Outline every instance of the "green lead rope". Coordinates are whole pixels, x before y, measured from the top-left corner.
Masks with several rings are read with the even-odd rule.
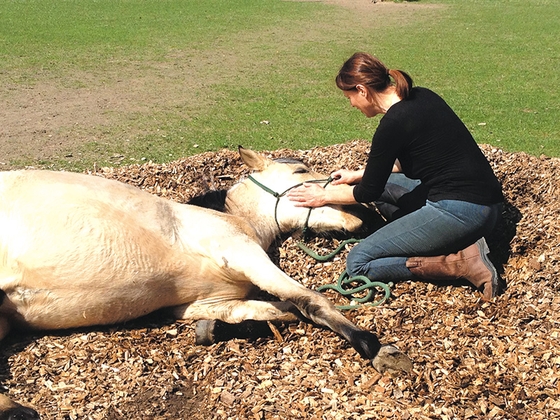
[[[350,277],[345,270],[340,276],[336,284],[329,284],[321,286],[316,289],[320,292],[328,290],[334,290],[354,302],[347,305],[337,305],[338,310],[348,310],[357,309],[361,305],[365,305],[374,307],[382,304],[391,297],[391,293],[392,281],[388,284],[376,281],[372,281],[365,276],[358,276]],[[372,299],[377,293],[377,289],[381,289],[383,293],[382,298],[377,300]],[[366,292],[364,296],[356,296],[356,294],[362,294]]]
[[[333,290],[350,299],[352,303],[347,305],[341,305],[335,306],[340,310],[352,310],[364,305],[376,307],[387,301],[391,295],[391,288],[394,284],[391,282],[387,284],[382,282],[372,281],[365,276],[360,276],[350,277],[345,270],[340,276],[336,284],[329,284],[318,287],[317,291],[322,292],[329,290]],[[330,260],[342,250],[346,245],[360,242],[360,239],[349,239],[344,241],[332,252],[326,255],[320,255],[299,241],[297,246],[316,260],[322,262]],[[379,289],[384,293],[381,299],[373,300]]]
[[[308,247],[302,242],[298,242],[297,246],[317,261],[324,262],[328,261],[338,254],[346,245],[360,242],[360,239],[347,239],[340,244],[334,251],[326,255],[320,255]]]

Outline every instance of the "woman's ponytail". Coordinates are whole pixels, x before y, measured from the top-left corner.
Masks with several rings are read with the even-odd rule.
[[[388,71],[388,75],[394,79],[395,85],[397,95],[403,100],[407,99],[409,95],[413,85],[413,81],[411,77],[405,72],[400,70],[390,69]]]

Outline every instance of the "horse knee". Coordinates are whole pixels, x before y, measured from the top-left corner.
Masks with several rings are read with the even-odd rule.
[[[339,316],[343,317],[336,309],[333,303],[324,296],[316,292],[311,292],[311,294],[306,294],[293,299],[291,301],[303,316],[316,323],[330,328],[338,332],[336,327],[333,323],[334,319]]]

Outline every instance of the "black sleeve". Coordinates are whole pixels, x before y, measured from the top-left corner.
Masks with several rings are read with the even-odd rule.
[[[353,190],[354,199],[358,202],[367,203],[377,200],[383,191],[401,147],[401,141],[403,135],[397,122],[384,115],[372,139],[372,145],[361,182],[356,185]]]

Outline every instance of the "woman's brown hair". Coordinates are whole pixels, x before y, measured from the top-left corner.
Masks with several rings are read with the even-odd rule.
[[[394,84],[390,81],[392,76],[397,95],[403,100],[408,98],[413,85],[413,80],[408,74],[401,70],[389,69],[378,59],[370,54],[361,52],[358,52],[354,54],[344,63],[335,79],[337,87],[344,91],[350,91],[356,89],[356,86],[360,84],[367,88],[375,94],[384,92],[390,86]]]

